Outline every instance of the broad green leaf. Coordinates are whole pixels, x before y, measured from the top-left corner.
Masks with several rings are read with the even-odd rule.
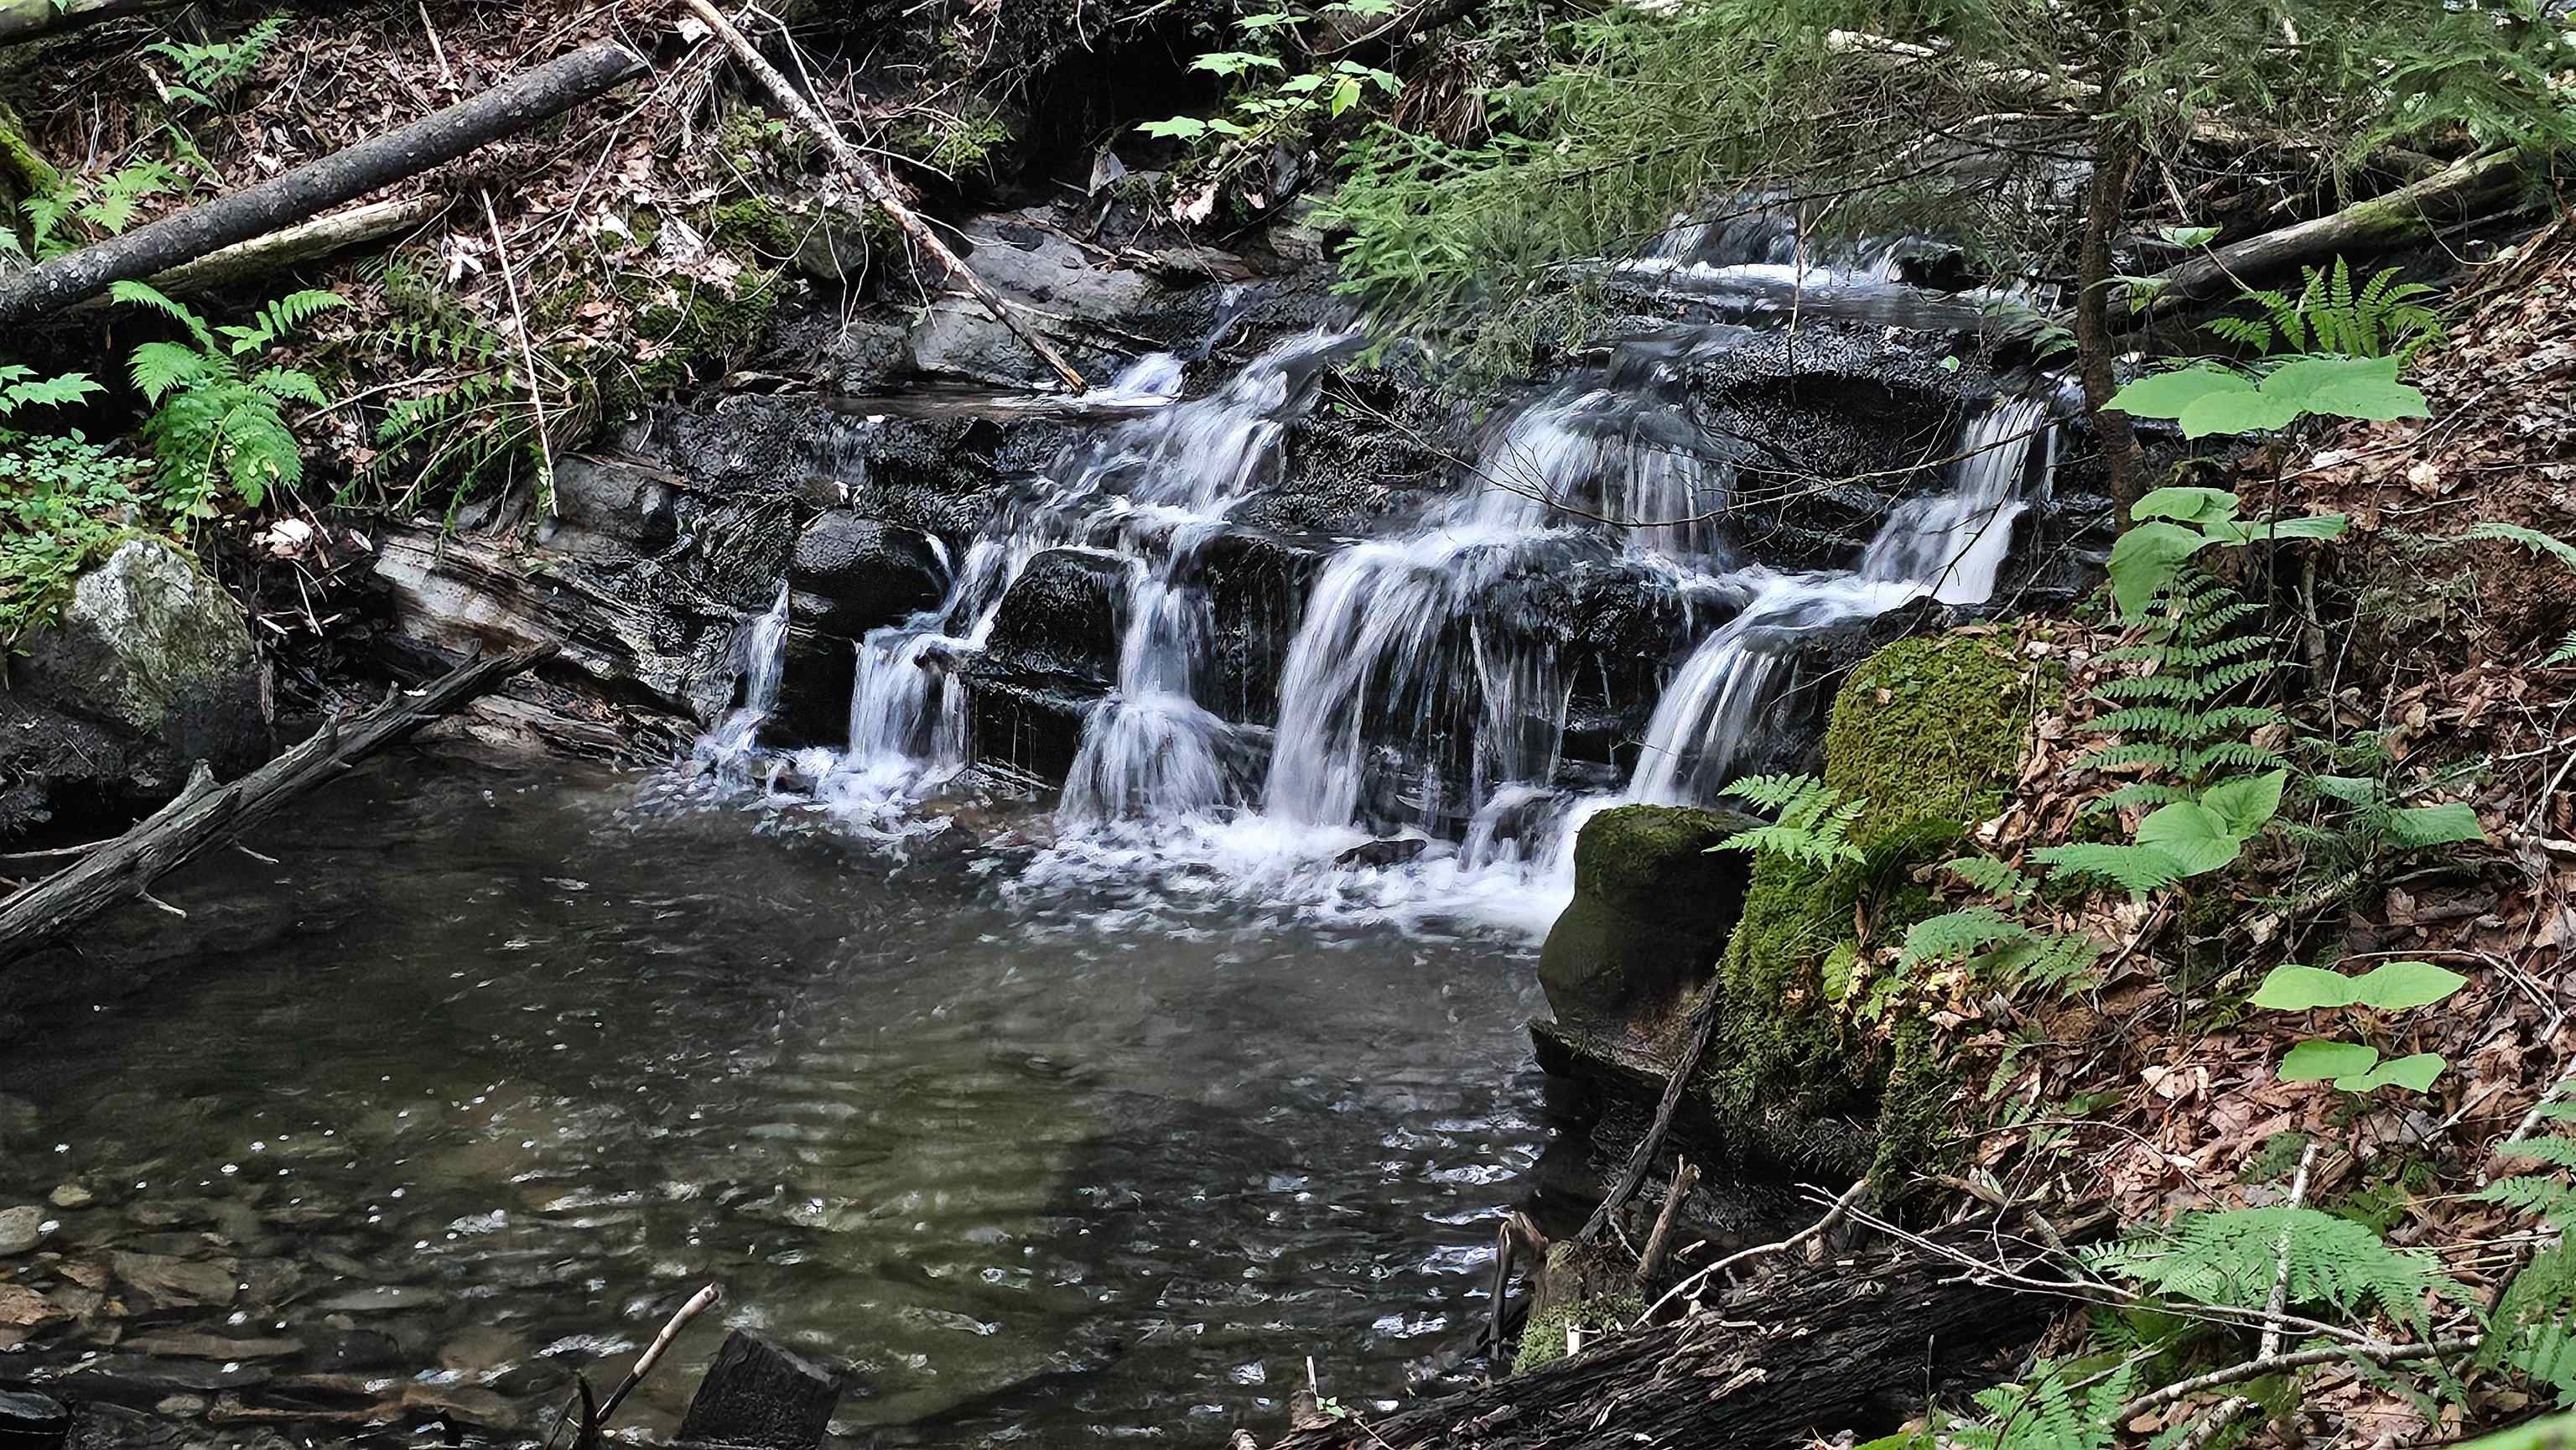
[[[1285,71],[1284,63],[1277,58],[1263,54],[1243,52],[1214,52],[1200,55],[1192,61],[1190,69],[1210,71],[1220,76],[1231,77],[1257,66]]]
[[[1146,135],[1162,138],[1193,139],[1209,131],[1208,123],[1200,119],[1188,117],[1174,117],[1169,119],[1140,123],[1136,129]]]
[[[1240,18],[1237,22],[1239,27],[1249,32],[1253,32],[1305,23],[1310,18],[1287,12],[1266,12]]]
[[[2352,1006],[2359,1000],[2355,980],[2332,970],[2285,963],[2272,969],[2249,1000],[2254,1006],[2281,1011],[2304,1011]]]
[[[2352,980],[2354,1002],[2380,1010],[2394,1012],[2439,1002],[2459,991],[2468,982],[2464,976],[2419,960],[2387,963]]]
[[[1357,78],[1345,76],[1335,82],[1329,103],[1330,114],[1337,117],[1347,111],[1361,99],[1363,85]]]
[[[2198,366],[2139,379],[2118,390],[2104,407],[2138,417],[2164,419],[2179,418],[2190,404],[2204,397],[2224,393],[2253,393],[2255,381],[2235,372],[2208,366]]]
[[[2259,391],[2265,396],[2303,412],[2376,421],[2430,415],[2422,392],[2396,381],[2401,361],[2398,357],[2327,357],[2302,357],[2281,366],[2263,379]]]
[[[2238,496],[2226,490],[2200,487],[2163,486],[2149,491],[2132,505],[2131,515],[2134,520],[2164,518],[2186,523],[2208,523],[2234,518],[2239,506]]]
[[[2473,807],[2462,801],[2431,806],[2399,808],[2390,813],[2389,833],[2402,847],[2417,849],[2438,845],[2482,841],[2486,839]]]
[[[2220,235],[2221,228],[2214,226],[2170,226],[2161,229],[2160,234],[2165,241],[2178,247],[2191,248],[2203,246]]]
[[[1326,78],[1319,74],[1308,73],[1292,77],[1280,84],[1279,89],[1284,93],[1297,94],[1315,90],[1326,84]]]
[[[2298,403],[2248,388],[2244,391],[2206,394],[2183,408],[2178,421],[2187,440],[2215,435],[2266,431],[2286,426],[2302,414]]]
[[[2400,1086],[2416,1092],[2426,1091],[2448,1064],[2440,1054],[2424,1053],[2387,1061],[2368,1071],[2334,1077],[2334,1087],[2352,1093],[2366,1093],[2384,1086]]]
[[[2379,782],[2372,778],[2318,775],[2307,778],[2306,784],[2319,795],[2350,804],[2367,804],[2376,799],[2381,789]]]
[[[2285,1054],[2278,1071],[2281,1080],[2293,1082],[2318,1081],[2358,1076],[2367,1073],[2378,1060],[2378,1050],[2365,1044],[2312,1039],[2299,1042]]]
[[[2245,837],[2228,829],[2226,821],[2216,812],[2196,802],[2175,802],[2158,808],[2140,823],[2135,843],[2164,852],[2179,863],[2185,876],[2194,876],[2221,869],[2238,858]]]
[[[2350,519],[2342,513],[2296,516],[2277,516],[2251,521],[2229,521],[2208,525],[2210,533],[2228,546],[2242,546],[2256,542],[2295,538],[2334,539],[2348,531]]]
[[[2173,579],[2181,563],[2209,545],[2211,539],[2198,531],[2158,520],[2134,524],[2119,535],[2109,556],[2108,571],[2117,611],[2123,619],[2136,619],[2148,612],[2157,594]]]
[[[2201,796],[2201,803],[2217,816],[2229,833],[2239,837],[2251,837],[2273,818],[2278,809],[2288,772],[2284,768],[2259,776],[2231,779],[2209,787]]]
[[[1243,137],[1251,134],[1250,129],[1238,123],[1220,118],[1210,118],[1206,123],[1206,129],[1212,133],[1233,137]]]

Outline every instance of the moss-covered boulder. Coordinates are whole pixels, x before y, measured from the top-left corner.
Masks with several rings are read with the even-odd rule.
[[[1934,909],[1927,888],[1911,881],[1914,868],[1954,856],[1969,825],[1992,815],[2017,773],[2035,714],[2063,687],[2055,672],[2020,657],[2010,631],[1983,626],[1898,641],[1876,651],[1853,672],[1836,696],[1824,749],[1823,777],[1848,800],[1866,801],[1849,834],[1867,859],[1828,868],[1767,854],[1756,861],[1739,922],[1718,967],[1720,1004],[1707,1090],[1716,1120],[1742,1128],[1744,1149],[1800,1169],[1856,1174],[1884,1155],[1911,1159],[1925,1148],[1927,1106],[1946,1098],[1949,1084],[1925,1052],[1930,1035],[1924,1023],[1898,1023],[1889,1042],[1854,1030],[1826,969],[1862,946],[1892,941]]]
[[[1668,1018],[1683,993],[1707,980],[1743,905],[1753,864],[1748,853],[1711,849],[1736,831],[1759,823],[1734,812],[1630,804],[1605,811],[1586,821],[1577,839],[1574,898],[1551,929],[1540,956],[1539,977],[1559,1026],[1578,1033],[1649,1035]]]
[[[159,538],[131,538],[79,578],[58,622],[25,638],[0,706],[0,837],[43,830],[94,832],[160,804],[176,793],[193,761],[204,760],[227,778],[264,759],[270,743],[246,616],[225,590],[177,546]]]

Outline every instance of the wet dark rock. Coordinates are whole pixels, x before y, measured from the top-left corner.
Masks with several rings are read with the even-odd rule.
[[[302,1354],[306,1346],[300,1341],[281,1337],[240,1339],[214,1334],[179,1332],[158,1332],[124,1339],[118,1347],[134,1354],[167,1357],[203,1359],[225,1362],[270,1359]]]
[[[313,1359],[316,1368],[326,1372],[341,1373],[399,1367],[406,1355],[395,1337],[377,1330],[359,1328],[335,1332],[317,1347]]]
[[[948,571],[937,544],[924,532],[840,511],[819,514],[799,536],[790,568],[791,618],[810,628],[851,639],[938,606],[947,589]]]
[[[1078,752],[1083,724],[1097,701],[1095,694],[1074,694],[1014,675],[990,671],[980,664],[966,666],[958,675],[966,686],[978,761],[999,764],[1046,781],[1061,781],[1067,776]]]
[[[1541,984],[1560,1026],[1582,1033],[1651,1035],[1671,1020],[1685,992],[1708,978],[1741,910],[1751,871],[1751,852],[1710,850],[1728,836],[1760,822],[1733,812],[1632,804],[1604,811],[1584,824],[1577,841],[1575,895],[1546,938],[1538,967]]]
[[[1222,714],[1239,721],[1269,721],[1277,718],[1281,673],[1307,598],[1333,547],[1331,541],[1235,526],[1202,547],[1194,576],[1209,598],[1213,628],[1211,677],[1200,685],[1203,697]]]
[[[494,1431],[508,1431],[518,1428],[526,1419],[525,1413],[515,1402],[492,1390],[476,1386],[456,1384],[440,1385],[413,1383],[402,1387],[401,1404],[406,1411],[454,1425]]]
[[[1418,858],[1428,849],[1429,841],[1423,838],[1393,838],[1368,842],[1341,852],[1333,859],[1337,867],[1383,868],[1408,863]]]
[[[978,674],[1018,674],[1062,686],[1108,686],[1116,681],[1129,563],[1114,553],[1095,549],[1059,548],[1044,551],[1029,561],[1004,597]]]
[[[52,1380],[66,1395],[81,1400],[99,1400],[144,1407],[175,1393],[208,1393],[220,1390],[235,1390],[265,1384],[273,1373],[263,1366],[190,1359],[169,1359],[121,1353],[84,1361]]]
[[[121,1405],[102,1403],[83,1403],[75,1410],[70,1450],[198,1450],[204,1439],[200,1428],[188,1422]]]
[[[5,662],[8,688],[0,689],[0,840],[37,831],[72,836],[109,834],[176,794],[193,762],[202,760],[227,779],[264,760],[272,743],[246,617],[223,588],[174,545],[136,537],[82,575],[58,622],[22,641],[23,657]]]
[[[554,473],[556,516],[540,530],[539,542],[583,558],[618,560],[631,555],[652,555],[670,547],[678,538],[679,503],[684,492],[682,480],[669,470],[643,460],[568,456],[557,462]]]

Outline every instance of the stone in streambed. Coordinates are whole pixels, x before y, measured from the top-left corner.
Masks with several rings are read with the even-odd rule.
[[[20,1255],[33,1250],[41,1239],[44,1220],[44,1209],[30,1205],[11,1208],[0,1212],[0,1257]]]
[[[232,1362],[286,1357],[302,1353],[305,1347],[299,1340],[280,1338],[237,1339],[222,1335],[184,1332],[164,1332],[133,1337],[122,1342],[121,1348],[135,1354]]]
[[[191,1260],[165,1254],[117,1252],[108,1257],[116,1279],[146,1295],[159,1307],[219,1306],[229,1304],[236,1295],[240,1265],[231,1259]]]
[[[1539,965],[1540,980],[1558,1024],[1569,1031],[1615,1036],[1633,1033],[1649,1035],[1667,1020],[1684,992],[1707,980],[1741,911],[1752,867],[1751,852],[1711,850],[1728,836],[1761,823],[1734,812],[1634,804],[1604,811],[1584,824],[1577,842],[1575,895],[1546,938]]]
[[[53,1189],[49,1195],[49,1202],[56,1208],[66,1210],[76,1210],[92,1206],[96,1201],[95,1195],[87,1188],[76,1182],[66,1182]]]

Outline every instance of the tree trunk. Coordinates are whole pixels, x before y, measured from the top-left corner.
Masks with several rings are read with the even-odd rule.
[[[2439,222],[2473,216],[2482,204],[2505,198],[2524,178],[2520,159],[2508,151],[2475,154],[2388,194],[2354,204],[2328,216],[2296,224],[2209,251],[2156,275],[2130,307],[2132,314],[2151,314],[2189,303],[2228,296],[2245,284],[2263,281],[2301,264],[2320,263],[2330,256],[2362,257],[2428,240]]]
[[[642,73],[645,64],[621,45],[603,44],[585,48],[504,82],[478,96],[338,152],[128,233],[52,260],[0,283],[0,326],[23,323],[103,292],[115,281],[146,277],[268,233],[448,161],[570,109]]]
[[[221,844],[304,793],[344,774],[348,767],[401,740],[554,652],[549,645],[473,662],[448,674],[415,696],[401,694],[344,725],[336,717],[314,736],[230,785],[217,787],[201,764],[180,797],[117,840],[106,843],[80,861],[0,902],[0,967],[14,963],[35,946],[59,937],[109,907],[145,896],[155,880],[212,846]]]
[[[1055,349],[1011,313],[1007,303],[940,239],[869,160],[841,136],[835,124],[802,96],[708,0],[685,0],[690,10],[718,36],[782,107],[822,143],[837,166],[919,246],[1058,377],[1069,393],[1085,392],[1086,381]]]
[[[1998,1376],[1990,1359],[2037,1337],[2051,1311],[2014,1292],[1970,1282],[1955,1261],[1903,1245],[1790,1269],[1768,1289],[1674,1324],[1609,1336],[1573,1358],[1379,1419],[1346,1418],[1290,1433],[1278,1450],[1630,1450],[1643,1445],[1725,1446],[1732,1450],[1789,1450],[1848,1429],[1864,1438],[1891,1430],[1919,1408],[1929,1385],[1990,1383]],[[1990,1249],[1990,1225],[1945,1229],[1932,1236],[1974,1253]]]
[[[676,1438],[680,1446],[720,1446],[732,1450],[820,1450],[841,1389],[827,1372],[753,1334],[737,1330],[728,1336],[690,1403]]]
[[[107,20],[174,7],[185,0],[0,0],[0,46],[32,40]]]
[[[2079,376],[2098,446],[2102,449],[2109,488],[2124,527],[2128,509],[2143,494],[2143,461],[2131,417],[2106,405],[2117,390],[2113,364],[2117,345],[2110,322],[2110,289],[2115,272],[2112,243],[2123,218],[2128,183],[2138,158],[2137,142],[2128,121],[2106,109],[2095,121],[2096,142],[2078,261],[2074,328]]]

